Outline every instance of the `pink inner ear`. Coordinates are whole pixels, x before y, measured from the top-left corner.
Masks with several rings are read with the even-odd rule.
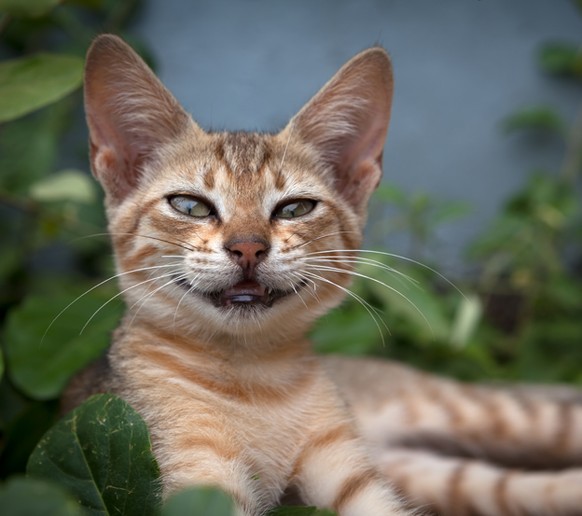
[[[358,55],[346,64],[294,118],[287,130],[296,131],[304,141],[317,149],[322,159],[333,171],[338,191],[352,206],[359,215],[364,215],[368,198],[379,183],[382,170],[382,154],[389,121],[392,95],[392,78],[390,62],[386,52],[379,48],[373,48]]]
[[[188,127],[194,127],[194,123],[138,55],[118,37],[105,35],[97,38],[88,52],[85,73],[85,103],[90,134],[92,167],[94,173],[102,184],[110,200],[117,204],[139,184],[143,164],[154,157],[162,146],[178,137]]]

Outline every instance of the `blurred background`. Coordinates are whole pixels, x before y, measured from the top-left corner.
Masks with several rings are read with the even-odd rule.
[[[393,115],[385,152],[385,179],[372,202],[367,247],[400,256],[365,254],[372,260],[358,272],[384,282],[357,280],[352,289],[369,307],[350,299],[314,330],[313,338],[320,352],[365,353],[401,359],[417,366],[468,380],[507,380],[582,383],[582,34],[581,0],[447,0],[443,1],[335,0],[276,2],[269,0],[69,0],[0,0],[0,335],[3,353],[0,357],[1,475],[22,469],[31,447],[55,417],[55,400],[71,375],[105,349],[123,308],[113,281],[103,282],[114,274],[101,205],[101,192],[89,173],[81,88],[83,56],[92,38],[101,31],[119,33],[143,55],[178,99],[205,129],[278,130],[354,53],[378,43],[392,55],[396,84]],[[413,278],[411,282],[380,268],[378,263],[391,266]]]

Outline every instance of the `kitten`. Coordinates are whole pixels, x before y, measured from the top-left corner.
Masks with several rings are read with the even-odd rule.
[[[294,488],[305,503],[334,509],[343,516],[408,514],[387,480],[372,463],[336,388],[311,352],[305,334],[315,319],[341,301],[349,266],[341,261],[360,246],[366,203],[380,179],[382,150],[389,121],[392,81],[389,59],[383,49],[370,49],[351,60],[279,134],[207,133],[197,126],[142,61],[125,43],[113,36],[98,37],[86,56],[85,93],[92,169],[105,190],[107,216],[127,312],[113,339],[106,363],[96,374],[94,389],[117,392],[135,408],[148,423],[166,494],[191,484],[213,484],[232,494],[241,515],[259,515],[278,503],[285,490]]]
[[[382,151],[390,115],[392,80],[390,60],[380,47],[365,51],[350,60],[278,134],[206,132],[195,124],[140,58],[116,36],[99,36],[87,54],[85,93],[93,172],[105,190],[109,226],[127,312],[105,359],[80,374],[70,385],[63,404],[71,408],[90,393],[107,391],[119,394],[140,412],[150,429],[155,454],[161,468],[165,495],[189,484],[215,484],[232,495],[241,515],[259,515],[278,503],[285,492],[296,492],[304,503],[335,509],[340,516],[410,515],[396,491],[422,510],[453,515],[582,514],[582,470],[572,467],[582,462],[582,411],[572,399],[559,400],[527,390],[517,391],[463,385],[386,362],[313,356],[305,336],[315,319],[342,301],[362,237],[367,201],[380,180]],[[521,472],[517,467],[539,468],[547,464],[563,470]]]

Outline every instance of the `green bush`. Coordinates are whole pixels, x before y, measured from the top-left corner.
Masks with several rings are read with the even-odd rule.
[[[0,269],[0,336],[2,348],[0,359],[0,506],[3,514],[74,514],[231,514],[232,501],[213,489],[189,489],[171,498],[162,506],[159,497],[159,473],[143,421],[124,401],[109,395],[96,396],[58,422],[56,400],[70,377],[104,350],[122,311],[114,281],[104,280],[113,274],[99,192],[84,165],[60,167],[61,156],[85,164],[87,149],[69,136],[81,126],[81,78],[84,52],[97,30],[122,33],[139,5],[138,0],[0,0],[1,52],[10,57],[0,64]],[[421,264],[430,253],[437,227],[466,215],[468,206],[454,201],[441,202],[428,195],[407,195],[388,185],[379,189],[373,213],[382,213],[387,204],[394,210],[390,231],[405,231],[411,241],[410,257],[397,257],[376,251],[362,253],[352,296],[341,308],[325,317],[312,333],[319,351],[386,356],[404,360],[423,368],[469,380],[498,378],[582,383],[579,367],[582,357],[582,209],[580,177],[582,170],[582,110],[571,127],[549,106],[533,106],[509,116],[502,125],[507,132],[536,133],[537,138],[561,138],[565,149],[563,162],[552,171],[535,171],[526,184],[509,199],[490,228],[471,245],[467,258],[479,266],[479,277],[463,281],[458,288],[436,271],[437,264]],[[580,82],[582,76],[580,45],[550,43],[540,51],[539,62],[545,73]],[[272,513],[281,516],[314,516],[330,513],[310,508],[282,508]],[[110,452],[125,459],[113,467]],[[79,320],[92,320],[79,335]],[[135,47],[144,48],[125,34]]]

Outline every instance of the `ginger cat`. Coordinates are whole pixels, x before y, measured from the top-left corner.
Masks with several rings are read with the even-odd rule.
[[[571,400],[561,401],[533,393],[466,386],[388,363],[313,356],[306,334],[316,318],[343,301],[361,242],[368,199],[380,180],[382,152],[390,116],[392,77],[389,58],[382,48],[368,49],[350,60],[278,134],[206,132],[196,124],[135,53],[117,36],[99,36],[87,54],[85,96],[93,172],[105,190],[109,228],[127,312],[105,359],[77,376],[65,394],[64,405],[71,408],[90,393],[108,391],[122,396],[142,415],[149,427],[166,494],[191,484],[215,484],[232,495],[241,515],[258,516],[279,503],[285,492],[295,492],[304,503],[335,509],[340,516],[411,515],[410,506],[444,514],[582,514],[582,470],[571,468],[556,473],[524,472],[500,466],[517,467],[522,459],[533,464],[540,454],[562,468],[580,462],[582,447],[582,411]]]

